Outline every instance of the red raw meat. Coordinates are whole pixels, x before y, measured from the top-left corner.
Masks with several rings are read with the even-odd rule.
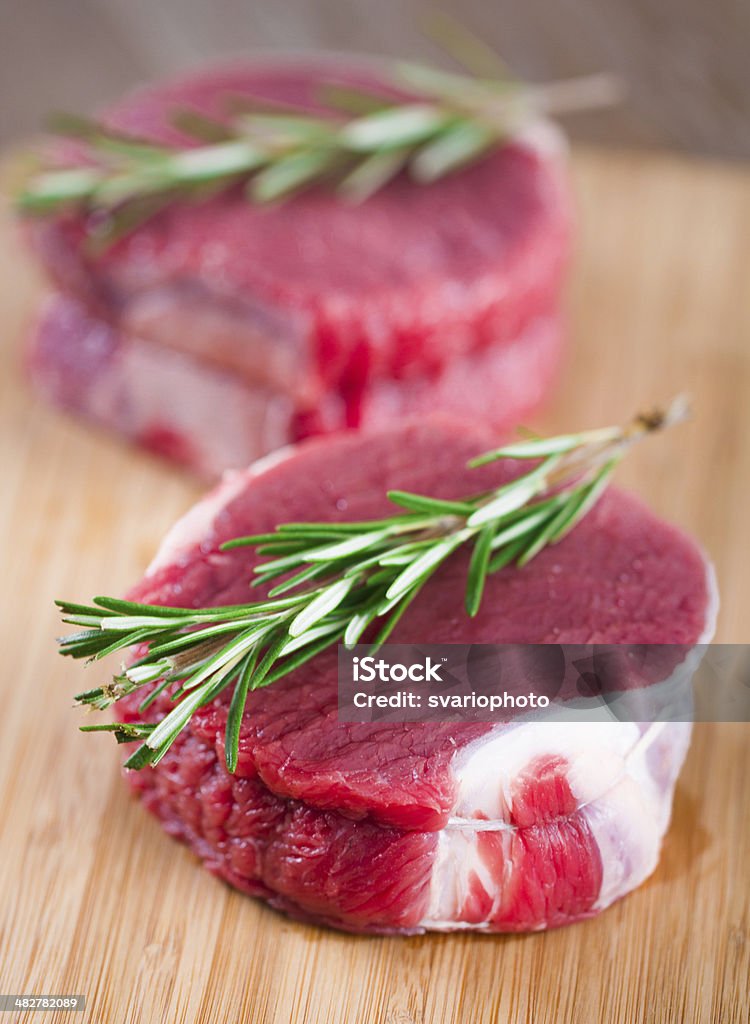
[[[160,765],[131,775],[132,784],[169,832],[188,842],[212,872],[294,916],[363,931],[411,931],[468,927],[507,931],[549,927],[591,915],[639,884],[653,870],[670,813],[672,790],[689,741],[689,725],[681,723],[340,723],[337,719],[337,654],[330,650],[276,684],[251,695],[241,730],[239,771],[231,777],[224,767],[222,742],[229,694],[200,711]],[[622,492],[611,490],[570,535],[520,570],[507,568],[489,579],[480,613],[470,620],[462,609],[468,558],[460,553],[444,566],[406,613],[391,637],[393,642],[500,643],[694,644],[710,636],[716,606],[711,571],[695,543]],[[347,520],[387,515],[386,491],[395,487],[453,499],[494,486],[518,471],[515,463],[467,470],[467,458],[489,447],[490,437],[451,420],[438,418],[373,435],[349,434],[307,443],[231,476],[170,531],[146,576],[130,595],[136,600],[184,606],[221,605],[245,601],[255,555],[248,549],[219,552],[221,542],[239,535],[269,531],[281,520]],[[126,720],[137,720],[138,693],[117,705]],[[171,706],[163,697],[149,713],[161,715]]]
[[[163,437],[199,472],[213,474],[304,436],[349,427],[379,428],[388,417],[423,408],[455,409],[454,387],[469,387],[477,396],[470,409],[495,429],[504,429],[537,407],[554,380],[560,354],[559,293],[569,245],[570,207],[561,139],[549,125],[539,123],[481,161],[430,186],[416,186],[404,174],[361,205],[351,206],[325,189],[313,189],[281,205],[257,206],[236,187],[199,203],[174,203],[102,254],[92,255],[85,245],[86,219],[70,214],[30,221],[29,234],[34,250],[65,299],[42,316],[34,340],[33,375],[49,396],[139,440]],[[163,142],[188,144],[169,124],[170,112],[183,107],[221,117],[228,97],[244,95],[295,101],[313,108],[321,79],[353,80],[337,63],[282,64],[223,68],[134,94],[104,115],[111,126]],[[113,332],[109,345],[143,354],[148,367],[136,381],[112,363],[108,391],[118,398],[98,400],[71,378],[86,376],[90,335]],[[190,431],[191,401],[203,375],[206,383],[196,402],[233,428],[238,441],[205,454],[194,441],[203,424]],[[196,386],[188,395],[174,390],[173,352],[187,360]],[[140,388],[166,397],[163,417],[144,415],[151,403],[137,394]],[[127,423],[116,404],[126,392],[146,422]],[[50,338],[61,351],[55,359],[49,355]],[[249,412],[236,411],[247,400]]]

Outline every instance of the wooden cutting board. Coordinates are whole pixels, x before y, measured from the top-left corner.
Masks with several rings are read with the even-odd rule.
[[[70,696],[82,688],[81,666],[58,658],[52,639],[60,630],[52,604],[54,596],[83,599],[100,592],[118,593],[139,576],[165,529],[199,494],[198,486],[173,469],[48,410],[28,393],[18,370],[18,343],[38,286],[6,216],[0,227],[2,546],[2,741],[0,745],[0,799],[3,811],[0,857],[0,992],[87,994],[84,1015],[26,1014],[24,1020],[97,1022],[388,1022],[584,1022],[748,1022],[750,1011],[750,725],[700,725],[678,788],[673,822],[657,872],[640,890],[590,922],[545,934],[489,937],[464,934],[403,939],[354,937],[294,924],[212,879],[130,799],[119,776],[117,751],[109,737],[79,735]],[[581,151],[574,160],[581,224],[571,292],[571,356],[559,399],[539,426],[557,429],[601,425],[685,388],[695,396],[695,422],[640,449],[623,468],[620,479],[700,538],[716,562],[723,600],[718,640],[750,640],[750,554],[748,519],[750,500],[750,174],[744,170],[643,154]]]

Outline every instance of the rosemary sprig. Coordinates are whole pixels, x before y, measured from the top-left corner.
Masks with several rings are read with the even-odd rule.
[[[494,490],[453,502],[397,490],[387,496],[404,512],[382,519],[357,522],[288,523],[277,527],[274,532],[229,540],[221,550],[250,546],[267,559],[256,566],[253,585],[273,583],[265,599],[234,606],[198,609],[157,606],[98,596],[90,606],[58,601],[63,620],[79,630],[59,640],[61,654],[93,661],[126,648],[145,645],[146,651],[105,685],[76,695],[77,704],[101,710],[142,687],[151,687],[140,706],[142,713],[170,686],[174,707],[159,723],[111,724],[87,728],[113,731],[118,742],[145,741],[125,763],[131,769],[160,761],[197,709],[213,701],[224,689],[234,686],[226,730],[226,767],[236,770],[241,722],[249,691],[272,684],[333,644],[354,645],[365,637],[376,646],[384,643],[409,605],[444,562],[461,547],[472,546],[465,600],[468,615],[477,614],[488,575],[512,563],[522,568],[545,547],[558,542],[577,525],[603,494],[617,464],[637,440],[684,419],[689,409],[681,396],[664,409],[637,416],[629,425],[541,439],[529,439],[485,453],[469,463],[474,467],[501,459],[536,460],[532,468]]]
[[[321,84],[321,97],[330,111],[329,117],[290,107],[261,105],[245,100],[232,104],[226,121],[214,120],[187,110],[175,109],[172,120],[191,140],[190,147],[178,148],[156,144],[109,130],[93,121],[69,115],[58,116],[51,128],[59,134],[76,139],[82,148],[80,166],[43,166],[28,178],[15,200],[22,213],[44,215],[73,207],[94,214],[100,240],[111,241],[171,200],[199,196],[243,183],[249,199],[262,203],[281,200],[316,183],[332,182],[346,200],[361,202],[404,169],[416,183],[429,183],[484,155],[488,150],[503,143],[533,117],[608,104],[619,98],[619,85],[607,75],[596,75],[548,85],[531,86],[509,77],[489,78],[441,71],[414,64],[382,62],[384,84],[410,91],[412,99],[401,99],[361,87]]]

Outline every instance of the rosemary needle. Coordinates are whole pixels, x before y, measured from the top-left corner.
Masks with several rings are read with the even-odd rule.
[[[250,545],[269,558],[255,567],[256,582],[276,582],[267,598],[239,605],[200,609],[185,609],[136,603],[109,597],[95,597],[92,606],[58,600],[63,621],[78,630],[59,640],[61,654],[93,661],[127,647],[146,648],[143,654],[105,685],[76,695],[77,704],[103,710],[141,687],[149,687],[140,706],[141,713],[170,685],[175,706],[160,722],[87,726],[87,731],[111,730],[119,742],[144,741],[125,764],[132,769],[159,762],[198,708],[211,702],[224,690],[233,687],[226,732],[227,769],[236,770],[241,722],[249,691],[272,684],[333,644],[355,645],[364,637],[376,645],[383,643],[423,586],[458,548],[472,546],[464,600],[469,616],[478,613],[488,575],[512,564],[522,566],[570,532],[601,497],[617,464],[637,440],[687,418],[688,402],[681,396],[664,409],[637,416],[628,425],[511,444],[475,458],[470,466],[504,459],[541,461],[497,489],[453,502],[395,490],[388,497],[405,512],[374,521],[281,524],[272,533],[236,538],[222,545],[224,550]]]

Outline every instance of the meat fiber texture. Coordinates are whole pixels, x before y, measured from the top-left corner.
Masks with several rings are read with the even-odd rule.
[[[563,141],[553,126],[539,121],[477,163],[426,187],[401,176],[359,206],[344,202],[328,189],[312,189],[286,202],[267,206],[249,203],[239,186],[197,203],[175,202],[108,249],[95,255],[86,245],[86,218],[71,213],[29,221],[28,238],[56,289],[41,311],[30,342],[29,365],[33,381],[49,399],[210,476],[304,437],[350,427],[377,429],[403,417],[435,410],[461,412],[502,431],[534,411],[553,386],[561,356],[560,289],[569,246],[570,210]],[[337,61],[236,64],[136,93],[102,115],[108,125],[154,141],[189,145],[169,121],[176,108],[222,117],[230,100],[243,96],[298,104],[317,111],[321,80],[373,84],[376,73],[345,71]]]
[[[688,746],[690,725],[679,721],[651,725],[626,722],[346,723],[337,721],[337,659],[334,647],[272,686],[250,695],[241,730],[239,766],[233,776],[224,767],[223,739],[229,694],[200,710],[159,766],[128,774],[132,787],[169,832],[188,844],[212,873],[291,916],[353,931],[415,933],[428,929],[537,930],[590,917],[641,883],[654,869],[670,815],[673,787]],[[489,578],[479,615],[470,620],[462,610],[468,557],[459,552],[441,568],[399,622],[391,641],[407,643],[670,643],[692,645],[711,636],[716,601],[711,572],[697,545],[627,494],[611,489],[569,536],[521,569],[507,568]],[[173,527],[142,582],[130,594],[136,600],[188,607],[246,602],[255,556],[250,548],[219,552],[219,545],[234,536],[269,531],[281,521],[362,519],[389,514],[388,488],[407,489],[453,499],[497,485],[519,470],[514,463],[467,470],[466,460],[489,446],[490,437],[449,420],[437,419],[371,435],[352,433],[311,440],[232,475]],[[137,721],[140,692],[117,705],[124,720]],[[172,706],[164,696],[146,713],[153,721]]]

